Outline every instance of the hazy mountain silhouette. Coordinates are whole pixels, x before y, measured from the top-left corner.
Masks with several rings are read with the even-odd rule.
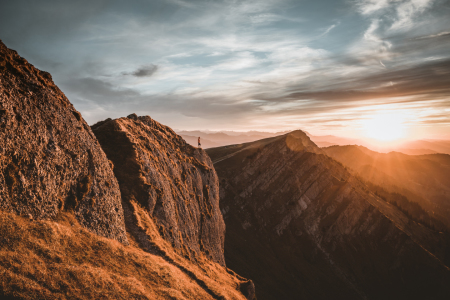
[[[326,154],[340,162],[349,168],[354,174],[358,175],[366,181],[381,187],[388,192],[401,194],[407,198],[407,200],[393,200],[399,207],[409,210],[411,214],[414,208],[408,202],[418,203],[424,211],[416,211],[413,215],[417,215],[423,214],[423,219],[428,217],[428,215],[439,220],[450,230],[450,221],[448,217],[450,214],[450,154],[407,155],[398,152],[382,153],[375,152],[361,146],[331,146],[333,147],[323,148]]]
[[[177,131],[188,143],[194,146],[197,146],[197,138],[201,136],[201,143],[203,149],[209,148],[242,143],[254,141],[265,138],[270,137],[276,136],[282,134],[282,132],[273,133],[269,132],[252,131],[244,132],[236,132],[230,131],[214,132],[200,131]]]
[[[304,131],[317,146],[322,147],[327,147],[337,145],[341,146],[350,145],[362,145],[372,150],[385,153],[395,151],[411,155],[417,155],[441,153],[450,154],[450,141],[444,140],[420,140],[404,142],[394,147],[378,146],[373,143],[369,143],[360,139],[342,137],[331,135],[313,135]],[[254,131],[242,132],[226,131],[214,132],[197,130],[195,131],[176,131],[190,144],[197,147],[197,138],[201,136],[203,149],[223,146],[250,142],[270,137],[277,136],[288,132],[275,132],[277,133]]]

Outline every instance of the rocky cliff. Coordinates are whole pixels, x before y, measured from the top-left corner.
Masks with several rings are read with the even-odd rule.
[[[53,82],[50,74],[36,69],[13,50],[8,49],[0,40],[0,209],[37,219],[53,219],[63,210],[73,210],[82,225],[100,235],[126,242],[126,236],[119,187],[109,162],[92,132],[80,114]]]
[[[125,118],[100,122],[93,126],[93,130],[108,157],[114,164],[114,171],[119,182],[125,206],[132,208],[129,204],[134,201],[144,208],[154,221],[162,237],[170,243],[181,254],[194,261],[200,254],[225,266],[223,251],[225,227],[219,207],[219,189],[217,176],[208,155],[203,150],[192,147],[168,127],[161,124],[147,116],[139,117],[133,114]],[[127,228],[144,246],[150,238],[138,234],[134,227],[135,222],[130,217],[127,221]],[[151,246],[145,246],[151,250]]]
[[[252,282],[238,275],[224,266],[223,248],[225,228],[218,202],[218,180],[209,158],[204,151],[189,146],[169,128],[146,117],[132,116],[95,125],[96,133],[115,164],[108,160],[91,129],[52,81],[50,75],[35,68],[15,52],[0,44],[0,226],[0,299],[221,299],[254,299],[254,287]],[[113,165],[120,182],[120,188],[113,171]]]
[[[245,144],[208,149],[219,177],[221,206],[227,228],[225,243],[225,256],[228,266],[245,276],[253,279],[260,299],[446,299],[450,293],[450,271],[440,258],[442,253],[434,247],[442,241],[439,233],[412,221],[395,207],[377,197],[340,164],[327,156],[300,130],[285,135]]]

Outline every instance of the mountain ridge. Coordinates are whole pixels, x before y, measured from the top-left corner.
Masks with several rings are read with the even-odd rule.
[[[340,297],[344,299],[396,299],[408,295],[415,298],[428,295],[442,300],[449,292],[445,284],[450,275],[439,248],[440,235],[419,224],[410,223],[409,218],[396,208],[370,192],[366,186],[351,174],[338,162],[327,156],[304,134],[298,133],[255,142],[242,145],[208,149],[207,151],[214,162],[221,185],[221,207],[227,228],[225,247],[225,255],[228,265],[254,281],[260,299],[298,299],[326,299]],[[288,139],[300,137],[294,144]],[[433,280],[423,278],[422,274],[433,277]],[[219,159],[234,153],[223,161]],[[238,253],[232,249],[241,249]],[[259,265],[267,266],[263,270]],[[273,278],[268,274],[277,274]]]
[[[450,155],[444,154],[408,155],[399,152],[379,153],[360,146],[333,146],[322,149],[329,155],[346,166],[355,174],[367,181],[382,187],[386,190],[404,195],[411,201],[417,203],[426,211],[435,215],[450,229],[450,224],[447,217],[450,211],[450,207],[447,200],[450,198],[450,190],[447,185],[448,179],[450,175]]]

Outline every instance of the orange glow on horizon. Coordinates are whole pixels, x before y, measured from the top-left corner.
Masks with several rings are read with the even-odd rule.
[[[394,142],[406,138],[406,131],[407,127],[405,123],[406,117],[402,112],[390,111],[385,111],[381,112],[378,112],[370,116],[366,119],[362,121],[362,126],[366,137],[370,139],[376,140],[382,142]]]

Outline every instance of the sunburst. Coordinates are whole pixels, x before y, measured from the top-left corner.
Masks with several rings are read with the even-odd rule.
[[[378,112],[370,116],[366,119],[362,121],[363,128],[365,132],[366,137],[377,140],[385,142],[389,142],[398,140],[405,137],[406,132],[405,117],[403,113],[394,111],[389,111],[387,112]]]

